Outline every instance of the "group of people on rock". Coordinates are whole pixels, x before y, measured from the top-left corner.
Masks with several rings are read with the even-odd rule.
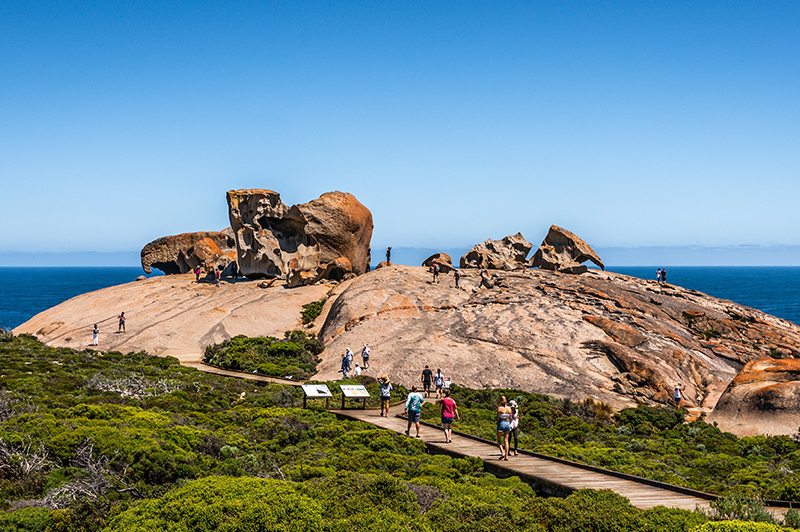
[[[125,312],[123,310],[119,316],[117,316],[118,322],[118,333],[122,333],[126,332],[125,326],[126,320]],[[98,323],[95,323],[92,329],[92,346],[99,346],[99,327]]]
[[[363,365],[361,366],[357,363],[353,363],[354,355],[351,349],[347,347],[342,359],[340,372],[343,374],[343,379],[349,379],[348,373],[351,372],[353,377],[361,375],[363,371],[370,368],[369,362],[371,351],[367,344],[364,344],[361,353],[362,361]]]
[[[657,282],[661,283],[661,281],[665,283],[667,279],[667,275],[666,268],[661,268],[656,271]]]

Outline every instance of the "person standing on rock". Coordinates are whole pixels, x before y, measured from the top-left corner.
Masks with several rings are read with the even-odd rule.
[[[362,361],[363,369],[368,369],[369,367],[370,350],[366,343],[363,347],[362,350]]]
[[[439,277],[440,267],[437,261],[434,261],[431,268],[432,268],[433,278],[433,283],[438,283],[439,281]]]
[[[661,276],[663,284],[667,282],[667,275],[666,268],[662,268]]]
[[[679,408],[681,404],[683,390],[685,390],[685,386],[680,383],[675,385],[673,392],[673,398],[676,408]]]
[[[426,365],[421,377],[421,381],[425,395],[425,398],[429,396],[431,389],[432,375],[432,371],[430,370],[428,365]]]
[[[378,382],[380,389],[381,412],[381,416],[388,417],[389,403],[390,403],[392,387],[387,374],[383,374],[379,379]]]
[[[508,460],[509,448],[509,437],[511,429],[510,419],[512,414],[511,409],[508,405],[506,397],[502,395],[497,411],[497,441],[501,454],[499,460]]]
[[[659,283],[661,282],[662,277],[662,273],[660,268],[658,268],[656,274],[658,284]]]
[[[362,371],[362,369],[360,368],[358,363],[355,363],[355,369],[354,367],[353,377],[357,377],[361,375]]]
[[[126,321],[125,312],[123,311],[118,317],[118,333],[121,332],[126,332]]]
[[[346,355],[343,355],[342,360],[341,368],[341,372],[343,375],[343,380],[346,380],[348,377],[347,373],[349,369],[347,357]]]
[[[200,281],[201,268],[199,264],[195,269],[196,281],[196,283],[199,283]]]
[[[459,282],[461,275],[458,269],[457,268],[454,272],[455,288],[457,289],[461,288],[459,286]]]
[[[391,265],[391,252],[392,248],[391,247],[387,247],[386,254],[386,261],[388,265]]]
[[[352,370],[353,366],[353,362],[354,356],[353,352],[351,351],[349,347],[347,347],[346,350],[345,357],[348,371]]]
[[[99,342],[99,331],[98,324],[94,324],[94,326],[92,330],[93,336],[92,344],[93,346],[97,346]]]
[[[218,267],[214,269],[215,275],[215,285],[216,287],[220,287],[221,269],[222,268]]]
[[[411,391],[407,398],[404,411],[407,413],[408,421],[406,432],[404,432],[406,436],[410,436],[410,430],[413,422],[416,428],[416,438],[420,438],[420,420],[422,404],[424,403],[424,397],[418,390],[417,386],[413,385]]]
[[[446,389],[444,393],[444,398],[440,398],[437,402],[441,405],[441,418],[446,443],[451,443],[452,431],[451,426],[454,420],[460,420],[460,417],[457,408],[456,402],[450,397],[451,391]]]

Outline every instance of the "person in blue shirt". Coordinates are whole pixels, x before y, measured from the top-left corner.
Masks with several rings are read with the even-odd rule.
[[[416,438],[420,438],[420,420],[422,404],[424,403],[424,397],[418,390],[417,386],[413,385],[411,391],[412,392],[408,395],[405,407],[405,411],[408,417],[408,424],[405,434],[410,437],[410,430],[413,422],[416,428]]]

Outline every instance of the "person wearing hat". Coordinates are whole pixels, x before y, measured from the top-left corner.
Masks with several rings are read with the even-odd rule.
[[[388,417],[388,413],[391,394],[392,386],[389,381],[389,378],[387,374],[383,374],[379,379],[378,382],[380,389],[381,411],[381,417]]]
[[[511,414],[510,423],[511,427],[510,436],[513,436],[514,446],[514,456],[518,456],[518,443],[519,423],[520,415],[517,402],[513,400],[509,401],[509,406],[511,409]]]
[[[360,368],[358,363],[355,363],[355,367],[353,371],[353,376],[356,377],[360,376],[362,372],[362,369]]]

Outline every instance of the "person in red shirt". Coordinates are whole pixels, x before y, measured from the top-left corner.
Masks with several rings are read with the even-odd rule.
[[[457,408],[456,402],[450,397],[450,390],[445,390],[444,397],[437,401],[441,406],[441,419],[444,430],[444,434],[446,439],[446,443],[450,443],[451,441],[452,432],[451,425],[455,419],[460,420],[459,414]]]

